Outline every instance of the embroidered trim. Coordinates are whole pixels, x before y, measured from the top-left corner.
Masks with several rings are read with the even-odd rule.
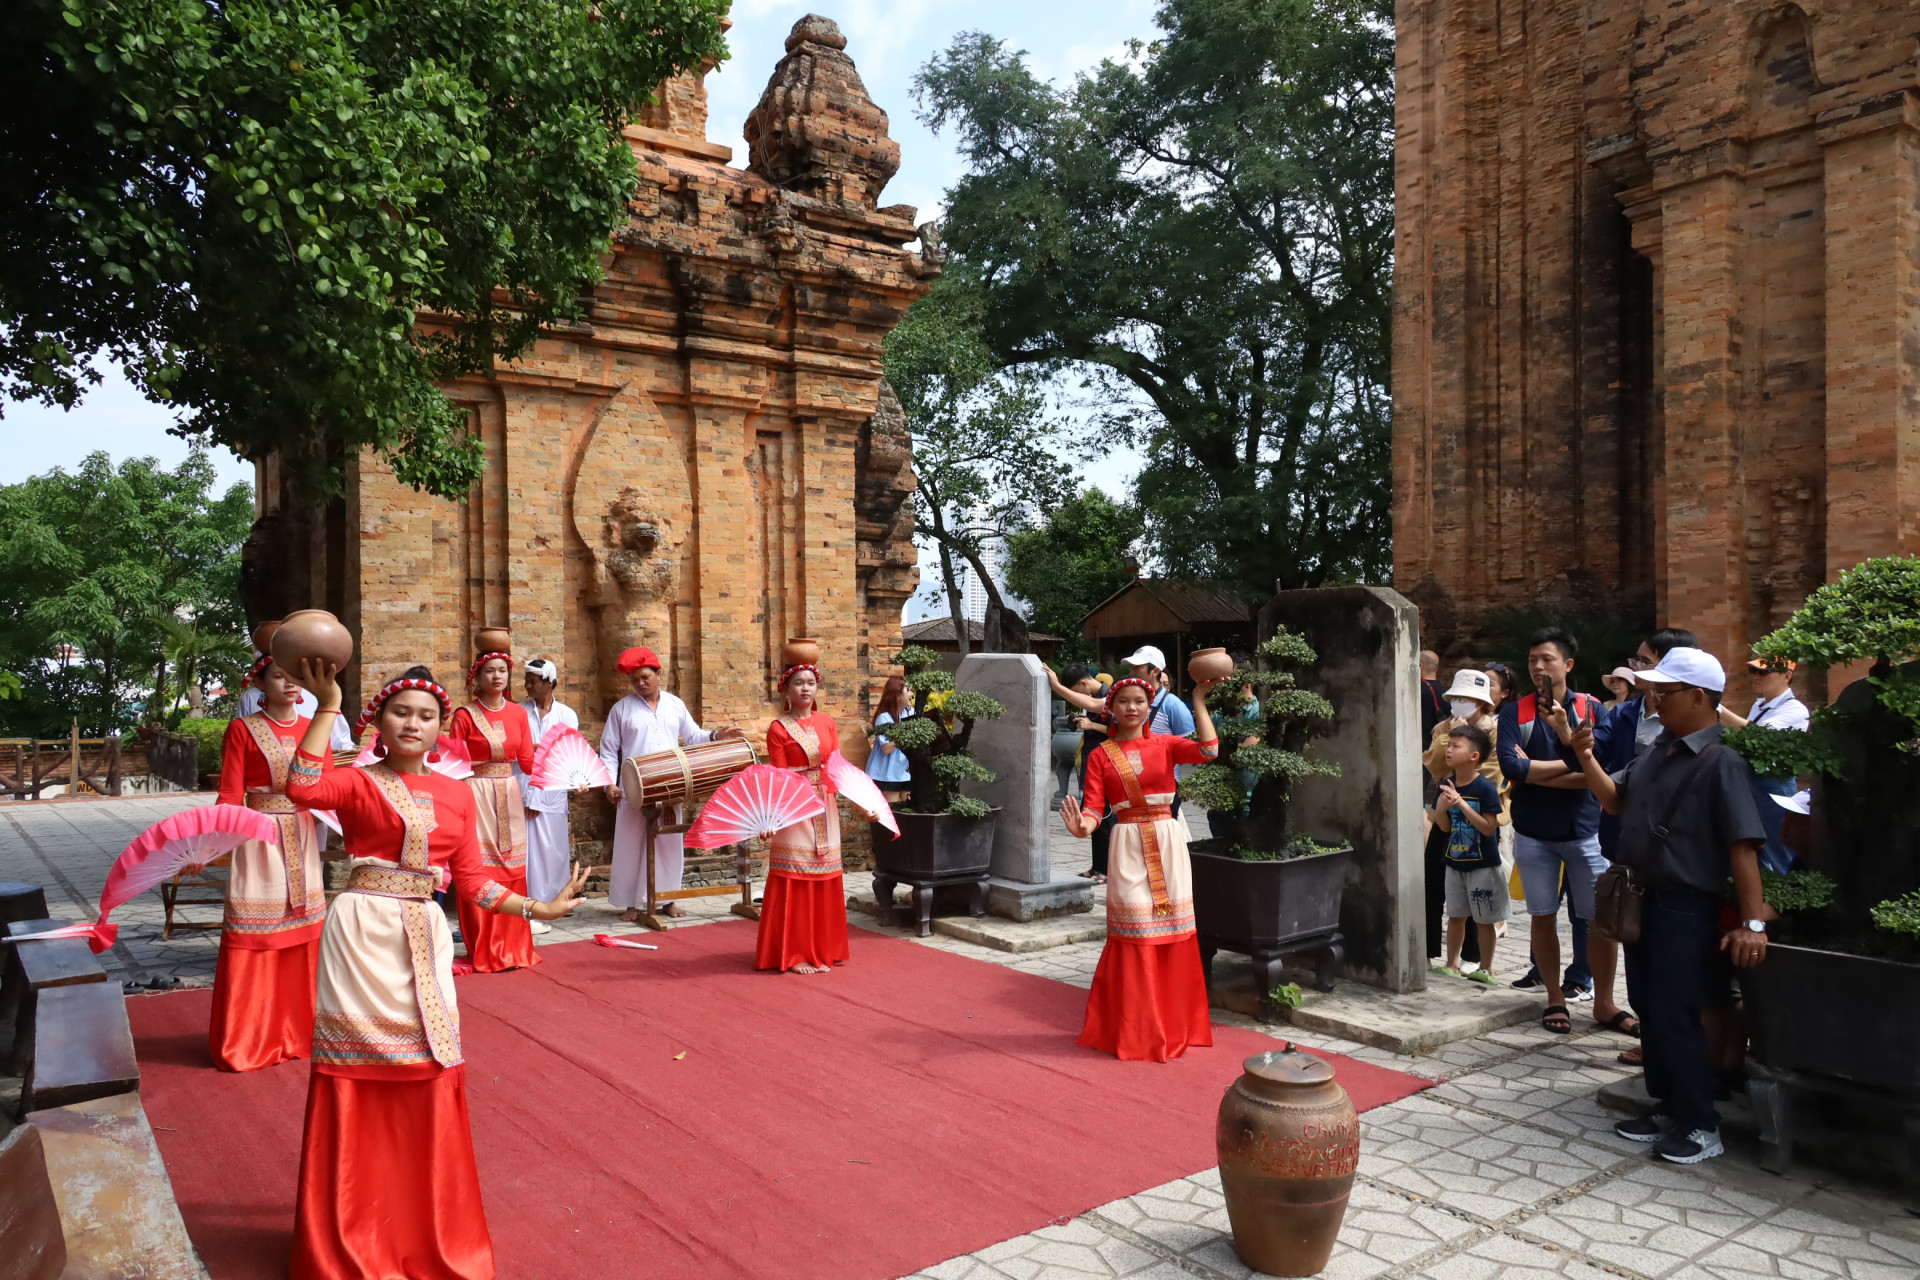
[[[432,681],[419,679],[398,679],[391,681],[376,694],[356,719],[355,732],[356,737],[373,721],[379,710],[390,697],[400,692],[412,690],[427,691],[435,696],[440,705],[443,720],[451,717],[452,709],[450,697],[442,686]]]
[[[1155,827],[1150,823],[1142,823],[1140,832],[1155,916],[1172,916],[1173,907],[1169,899],[1161,851]],[[1127,798],[1129,809],[1137,813],[1150,809],[1140,780],[1125,752],[1117,742],[1110,738],[1102,744],[1110,764],[1117,773]]]
[[[513,774],[513,765],[509,763],[486,762],[472,764],[473,776],[486,779],[512,778]]]
[[[431,1045],[433,1059],[448,1067],[461,1061],[457,1019],[440,988],[434,962],[433,935],[426,902],[408,900],[402,904],[406,936],[415,979],[416,997],[427,1042]],[[429,870],[428,827],[410,787],[388,766],[379,762],[363,770],[401,818],[406,832],[399,861],[404,870],[423,873]]]
[[[497,882],[492,882],[473,899],[476,906],[483,910],[492,911],[507,897],[511,895],[512,891]]]
[[[461,709],[467,712],[469,720],[488,743],[490,760],[496,762],[505,761],[507,735],[504,726],[495,725],[482,707],[478,713],[472,706]],[[474,767],[477,775],[482,765],[477,762]]]
[[[335,1065],[404,1065],[437,1061],[446,1066],[458,1065],[461,1060],[457,1053],[451,1063],[441,1058],[429,1041],[420,1024],[408,1021],[317,1009],[314,1022],[313,1062]]]
[[[316,760],[310,760],[300,755],[296,755],[289,765],[289,787],[296,785],[303,786],[317,785],[324,769],[323,763]]]
[[[362,863],[351,868],[346,891],[416,901],[423,901],[430,898],[438,887],[438,876],[432,873]]]
[[[298,810],[284,794],[246,797],[247,806],[257,811],[274,815],[280,831],[280,855],[283,861],[289,907],[303,903],[307,896],[305,855],[299,837]],[[281,739],[271,718],[263,710],[241,719],[268,766],[273,792],[283,793],[288,789],[290,772],[295,761]]]
[[[1109,937],[1134,940],[1172,938],[1194,932],[1196,928],[1194,908],[1191,901],[1173,904],[1167,914],[1161,914],[1157,908],[1125,905],[1108,898],[1107,928]]]

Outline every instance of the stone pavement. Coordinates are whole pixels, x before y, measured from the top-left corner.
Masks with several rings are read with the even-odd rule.
[[[1909,1280],[1920,1272],[1920,1220],[1905,1213],[1891,1188],[1869,1188],[1808,1168],[1780,1178],[1759,1170],[1754,1137],[1730,1130],[1727,1156],[1693,1167],[1668,1166],[1614,1135],[1597,1091],[1631,1074],[1615,1058],[1628,1040],[1593,1028],[1587,1006],[1578,1006],[1575,1035],[1560,1038],[1528,1022],[1412,1057],[1320,1034],[1265,1026],[1220,1009],[1214,1019],[1436,1080],[1436,1087],[1364,1115],[1361,1167],[1339,1245],[1325,1274],[1335,1280],[1605,1280]],[[1240,1279],[1250,1274],[1233,1255],[1216,1171],[1208,1169],[921,1272],[939,1280]],[[173,798],[0,805],[0,878],[45,882],[55,915],[84,920],[113,857],[136,830],[183,803]],[[156,899],[122,908],[122,942],[110,956],[129,976],[167,973],[202,982],[211,974],[218,936],[208,933],[159,942]],[[1096,941],[1015,954],[936,934],[922,944],[1087,988],[1103,945]],[[602,900],[591,900],[542,942],[581,940],[596,931],[632,932]],[[1067,845],[1059,832],[1055,861],[1063,872],[1084,870],[1085,844]],[[697,921],[727,918],[728,898],[707,898],[687,904]],[[1514,975],[1524,963],[1524,948],[1511,939],[1502,946],[1497,971]],[[903,937],[910,934],[854,912],[855,925]],[[870,876],[849,875],[849,894],[870,893]]]

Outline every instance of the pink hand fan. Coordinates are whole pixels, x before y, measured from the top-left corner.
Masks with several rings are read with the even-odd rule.
[[[247,841],[255,840],[275,846],[279,842],[278,824],[265,815],[242,806],[217,804],[182,811],[160,821],[136,837],[125,849],[110,870],[101,894],[98,919],[93,923],[68,926],[32,936],[39,939],[85,937],[95,954],[103,952],[117,939],[118,926],[107,921],[115,908],[179,873],[198,870]]]
[[[826,771],[839,792],[851,803],[868,814],[870,819],[892,832],[895,838],[899,838],[899,828],[889,804],[868,774],[835,752],[828,761]]]
[[[595,943],[606,947],[635,949],[658,950],[659,946],[631,941],[616,936],[603,933],[597,933],[592,936]]]
[[[463,780],[473,775],[471,756],[464,744],[456,739],[443,736],[428,754],[426,762],[429,768],[455,780]],[[377,737],[353,760],[356,767],[366,767],[382,761],[384,757],[376,752]]]
[[[688,848],[713,849],[747,840],[823,814],[826,808],[814,791],[793,770],[767,765],[751,765],[721,786],[706,803],[700,815],[684,839]]]
[[[577,730],[565,725],[554,725],[543,737],[536,752],[529,783],[533,789],[578,791],[615,785],[615,780],[600,756]]]

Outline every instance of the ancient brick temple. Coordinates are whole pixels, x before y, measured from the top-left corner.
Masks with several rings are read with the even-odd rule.
[[[489,466],[466,504],[430,499],[403,486],[370,454],[349,461],[345,499],[311,510],[286,491],[272,458],[260,464],[261,517],[246,551],[249,612],[265,617],[313,604],[341,615],[361,641],[349,698],[415,662],[428,662],[451,686],[463,680],[477,626],[510,625],[518,656],[551,655],[561,668],[560,692],[595,739],[607,708],[628,690],[612,663],[626,646],[648,644],[666,659],[665,680],[705,723],[766,724],[780,645],[790,635],[820,637],[826,700],[854,745],[899,637],[900,610],[919,580],[906,500],[914,486],[905,421],[881,377],[881,340],[938,272],[937,252],[903,248],[918,237],[912,207],[876,204],[900,157],[832,22],[813,16],[798,23],[747,128],[749,167],[729,168],[730,149],[706,141],[706,95],[700,77],[674,79],[628,133],[640,179],[589,312],[577,327],[546,334],[519,362],[452,388],[485,441]]]
[[[1403,0],[1398,9],[1397,237],[1394,378],[1395,584],[1421,604],[1429,638],[1459,654],[1470,650],[1488,610],[1546,599],[1617,610],[1626,621],[1690,626],[1732,666],[1816,586],[1868,556],[1920,552],[1920,13],[1913,0],[1539,0]]]

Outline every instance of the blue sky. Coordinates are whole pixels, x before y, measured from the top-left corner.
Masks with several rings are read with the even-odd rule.
[[[891,135],[902,145],[902,166],[881,201],[917,205],[922,221],[938,215],[944,191],[962,171],[951,141],[934,135],[915,118],[910,85],[917,68],[961,31],[985,30],[1029,52],[1032,66],[1045,78],[1064,82],[1107,57],[1123,57],[1127,40],[1152,36],[1152,0],[1044,0],[1040,3],[1005,0],[738,0],[732,9],[731,58],[709,77],[711,139],[734,147],[734,164],[744,166],[747,152],[740,129],[783,51],[784,38],[798,17],[815,10],[839,22],[870,95],[889,114]],[[93,450],[105,449],[116,459],[150,453],[171,464],[186,456],[187,443],[164,433],[174,419],[165,408],[148,402],[112,368],[104,381],[71,413],[30,404],[8,403],[0,427],[0,483],[10,483],[57,466],[72,467]],[[1137,460],[1124,454],[1085,467],[1088,479],[1119,495],[1137,468]],[[215,460],[227,480],[251,480],[251,467],[218,450]]]

